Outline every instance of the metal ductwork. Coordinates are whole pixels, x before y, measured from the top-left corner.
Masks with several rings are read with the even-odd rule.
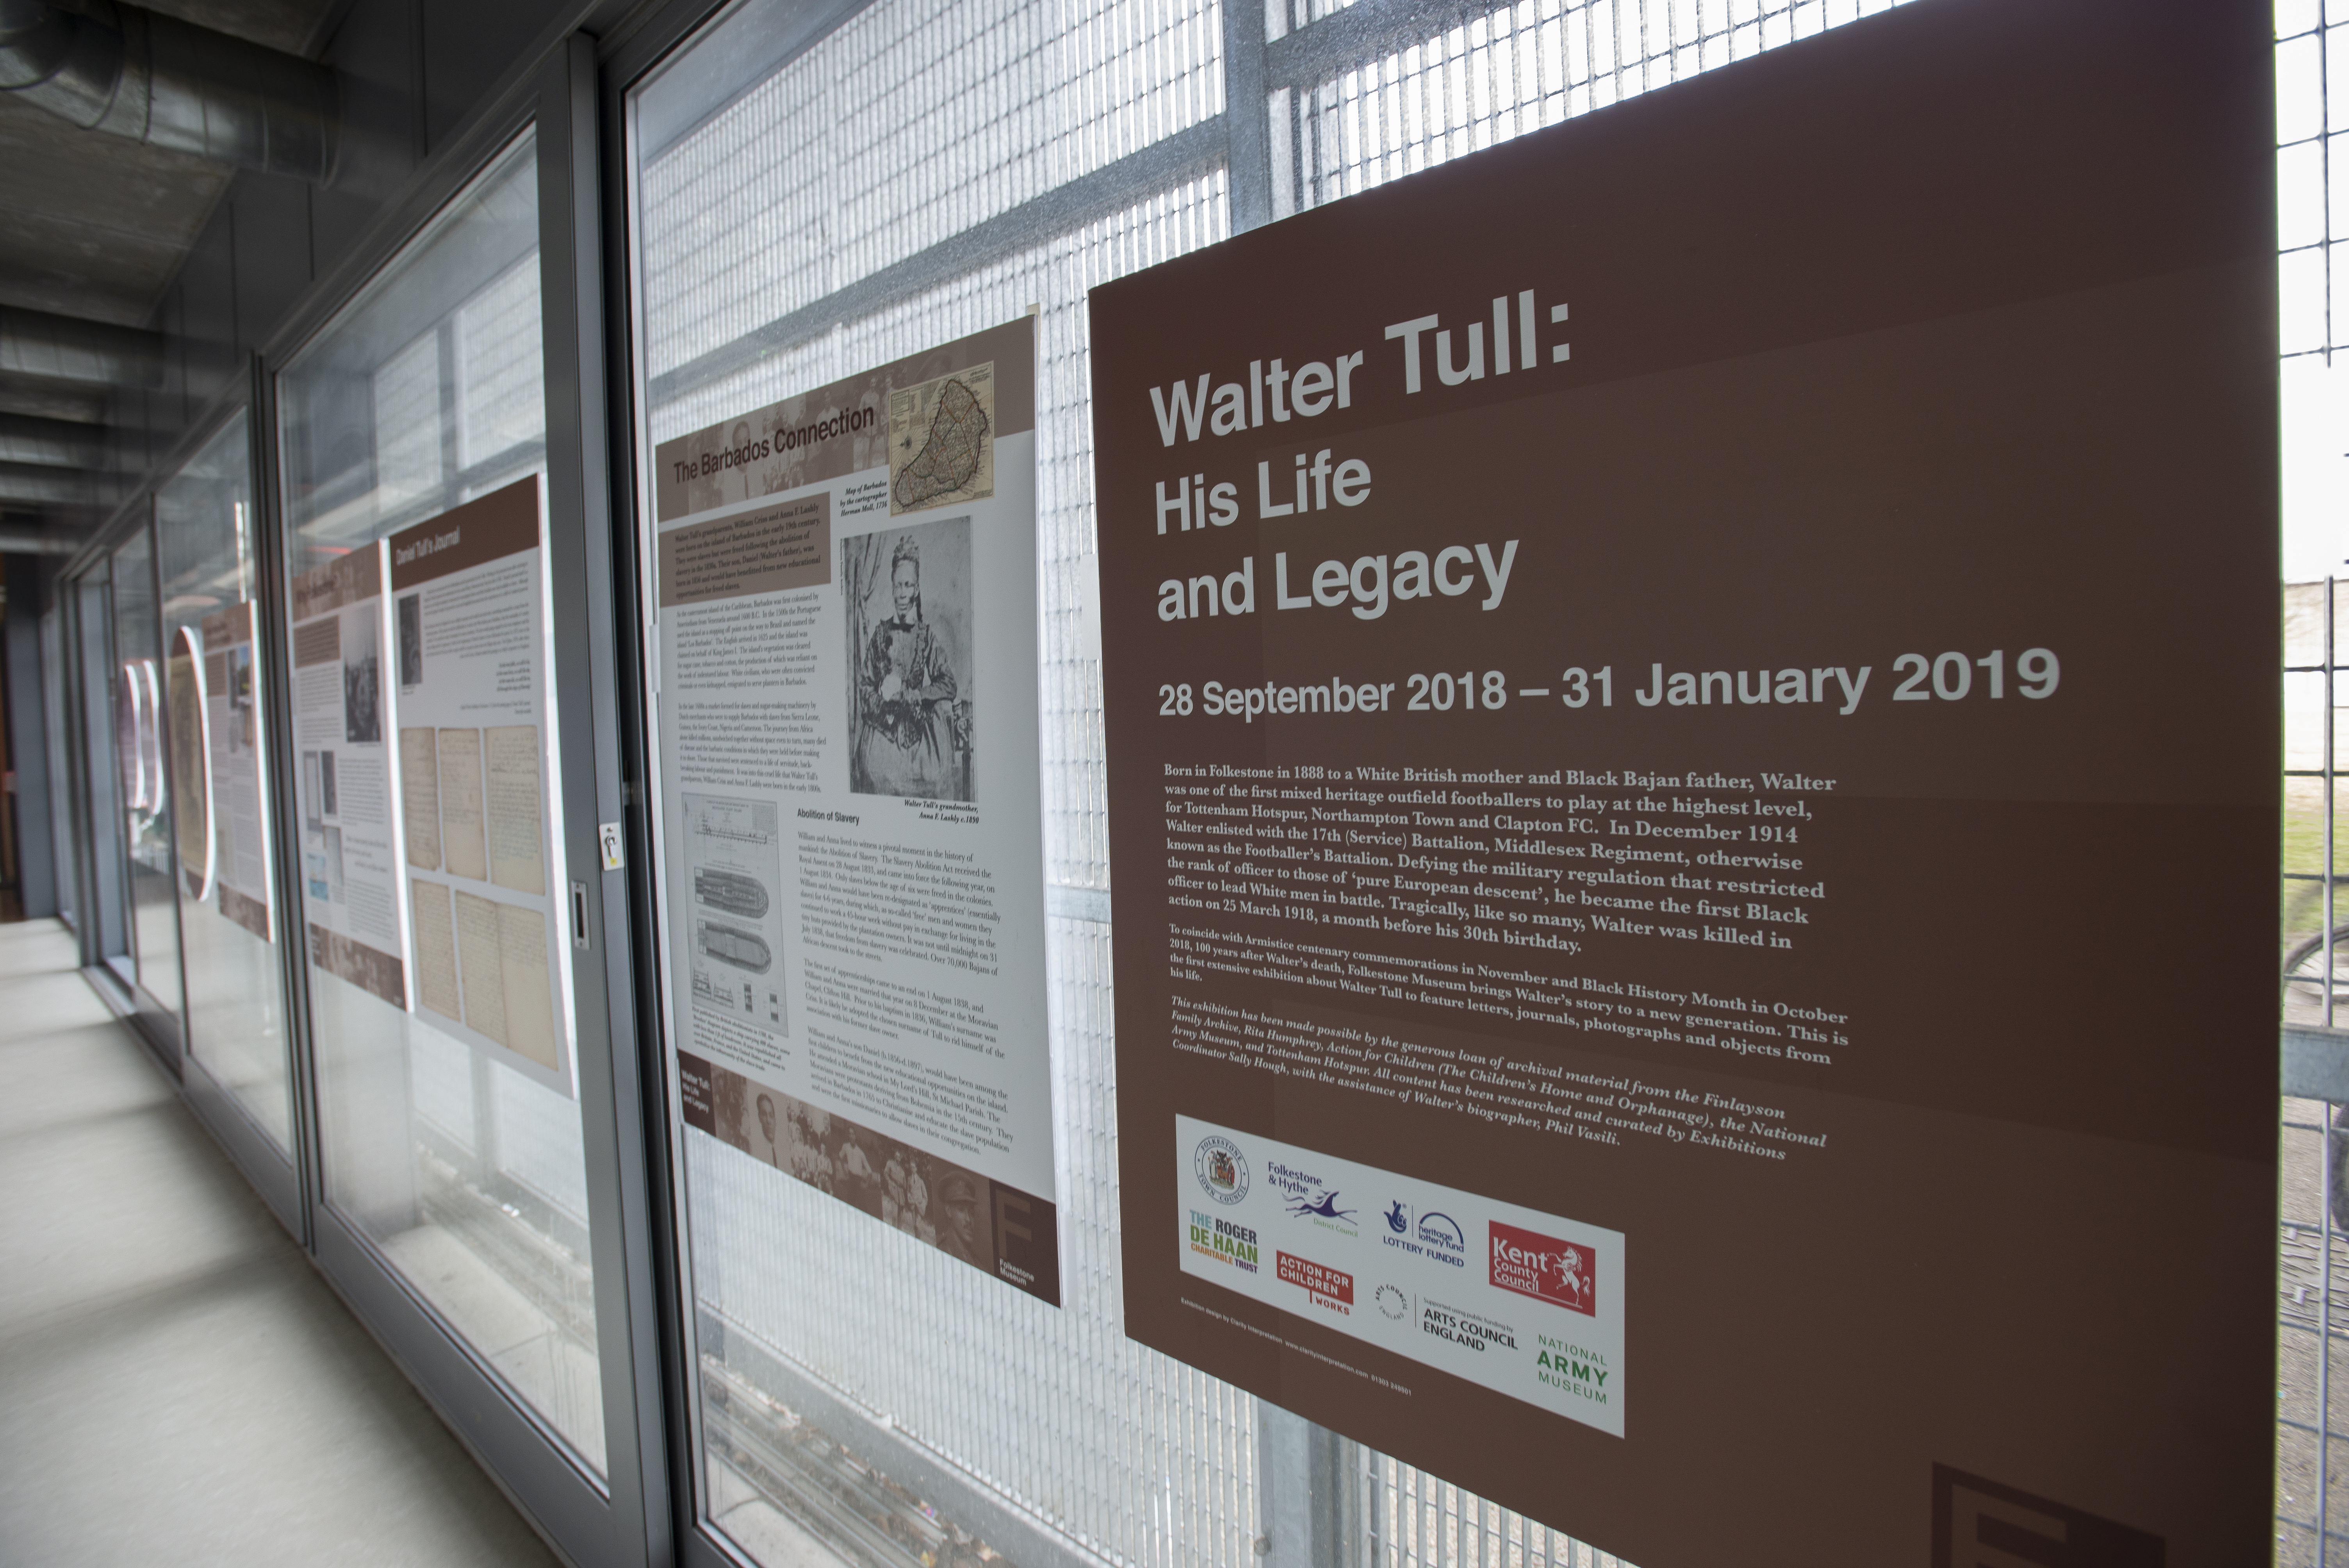
[[[0,306],[0,373],[109,387],[147,387],[158,384],[163,358],[161,335],[150,331],[27,309]]]
[[[0,411],[0,461],[67,469],[99,469],[108,465],[104,427]]]
[[[44,0],[0,0],[0,91],[14,94],[81,127],[241,166],[325,183],[335,170],[338,92],[331,67],[114,0],[84,0],[73,6]]]

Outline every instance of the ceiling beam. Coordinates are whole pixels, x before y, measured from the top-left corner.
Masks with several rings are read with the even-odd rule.
[[[0,461],[0,501],[18,505],[88,507],[94,502],[93,477],[88,471],[10,461]]]
[[[0,304],[0,374],[92,386],[150,387],[159,385],[164,360],[162,335],[152,331]]]
[[[78,552],[86,542],[85,537],[52,534],[11,527],[0,527],[0,554],[26,554],[57,556],[67,556]]]
[[[109,467],[105,427],[0,411],[0,460],[58,468],[101,469]]]

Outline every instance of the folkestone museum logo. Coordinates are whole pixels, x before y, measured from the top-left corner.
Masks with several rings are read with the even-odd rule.
[[[1249,1189],[1249,1172],[1247,1160],[1236,1143],[1222,1136],[1211,1136],[1201,1140],[1195,1150],[1194,1171],[1203,1190],[1213,1200],[1225,1205],[1235,1204],[1245,1199]]]

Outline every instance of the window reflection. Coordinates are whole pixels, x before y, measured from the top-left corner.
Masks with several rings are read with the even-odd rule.
[[[439,1026],[431,1011],[392,1004],[319,964],[313,936],[310,998],[326,1196],[486,1366],[594,1471],[605,1468],[605,1444],[579,1104]],[[286,369],[279,382],[290,579],[378,547],[383,537],[543,470],[545,444],[534,146],[527,137],[491,168]],[[307,855],[314,801],[324,842],[328,790],[347,796],[356,781],[332,760],[353,739],[340,716],[329,730],[298,735]],[[400,701],[393,665],[378,666],[385,743]],[[417,985],[413,923],[400,919],[402,986]],[[544,757],[557,813],[562,795],[551,732]],[[370,622],[367,634],[397,650],[398,628]]]
[[[267,787],[270,776],[255,665],[260,618],[255,614],[249,420],[241,411],[158,490],[155,505],[162,624],[166,632],[163,689],[169,767],[163,770],[177,847],[180,920],[185,958],[186,1035],[190,1057],[235,1099],[281,1150],[291,1151],[290,1085]]]

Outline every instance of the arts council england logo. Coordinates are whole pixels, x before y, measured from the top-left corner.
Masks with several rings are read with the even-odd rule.
[[[1247,1196],[1250,1185],[1247,1161],[1236,1143],[1219,1135],[1203,1139],[1195,1150],[1194,1171],[1204,1191],[1216,1202],[1227,1205],[1238,1203]]]

